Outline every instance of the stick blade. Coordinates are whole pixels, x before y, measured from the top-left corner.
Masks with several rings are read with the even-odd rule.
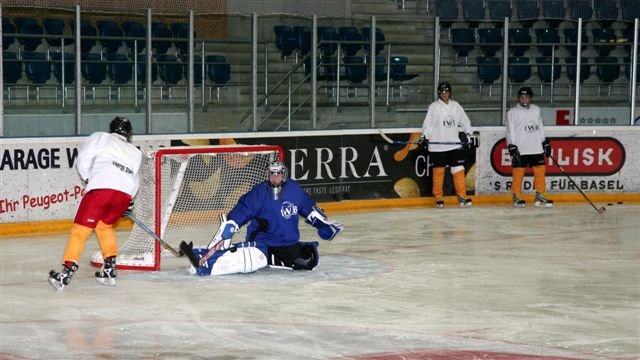
[[[602,208],[597,209],[598,214],[601,214],[605,212],[606,210],[606,208],[604,207],[600,207]]]

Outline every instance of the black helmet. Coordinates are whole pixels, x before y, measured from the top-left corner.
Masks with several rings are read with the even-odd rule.
[[[533,97],[534,95],[534,94],[531,88],[526,86],[525,86],[523,87],[522,87],[518,90],[517,95],[519,97],[523,95],[530,96],[528,97]]]
[[[446,91],[452,92],[451,91],[451,85],[447,82],[441,82],[438,86],[437,90],[439,94],[440,93]]]
[[[110,126],[110,132],[119,134],[123,136],[129,140],[132,130],[132,125],[127,117],[117,116],[111,121]]]

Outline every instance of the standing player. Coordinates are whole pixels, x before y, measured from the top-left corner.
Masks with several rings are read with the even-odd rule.
[[[468,207],[472,205],[472,200],[466,197],[465,170],[465,163],[466,149],[461,145],[465,144],[469,148],[477,144],[477,138],[473,137],[469,118],[460,104],[451,98],[451,85],[447,82],[441,82],[438,86],[438,95],[439,99],[431,103],[423,123],[423,135],[422,142],[428,146],[433,171],[432,180],[433,185],[432,190],[436,203],[436,207],[440,208],[444,207],[443,188],[446,166],[450,167],[457,199],[461,207]],[[451,143],[449,144],[436,144],[438,143]],[[463,138],[462,144],[459,141]]]
[[[83,251],[86,240],[95,229],[104,260],[101,270],[95,273],[96,281],[102,285],[115,286],[117,246],[115,231],[112,226],[132,205],[132,198],[136,193],[139,185],[138,174],[142,159],[142,154],[130,141],[132,127],[128,117],[115,117],[110,124],[110,133],[96,132],[89,137],[79,152],[76,168],[85,186],[85,194],[81,200],[72,225],[64,252],[62,269],[59,273],[52,269],[49,274],[49,281],[54,288],[61,290],[71,282],[73,275],[78,269],[78,261]]]
[[[267,173],[268,180],[258,184],[240,198],[235,206],[223,220],[216,235],[207,248],[201,249],[192,249],[192,244],[181,243],[180,248],[188,256],[198,275],[218,275],[253,272],[268,265],[299,270],[312,270],[318,263],[317,242],[301,242],[298,224],[300,216],[304,217],[306,222],[318,229],[318,235],[325,240],[331,240],[344,228],[341,224],[329,221],[324,213],[300,186],[296,181],[287,178],[287,167],[280,161],[274,161],[269,165]],[[245,242],[231,245],[231,239],[234,233],[249,222]]]
[[[507,114],[507,134],[506,139],[512,163],[512,184],[511,189],[514,207],[525,207],[525,202],[522,197],[521,190],[526,167],[532,167],[534,178],[534,188],[536,192],[535,203],[536,207],[542,206],[549,207],[553,206],[553,201],[546,198],[545,193],[546,186],[545,179],[545,156],[551,155],[551,145],[545,137],[539,107],[531,103],[533,93],[530,87],[521,87],[517,94],[517,105],[509,110]]]

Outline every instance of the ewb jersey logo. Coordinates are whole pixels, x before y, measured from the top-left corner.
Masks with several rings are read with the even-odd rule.
[[[282,203],[281,214],[283,218],[288,219],[292,217],[293,216],[297,216],[298,212],[297,206],[290,202],[286,201]]]

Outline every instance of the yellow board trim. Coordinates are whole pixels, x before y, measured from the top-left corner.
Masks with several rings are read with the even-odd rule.
[[[395,208],[417,208],[424,207],[429,208],[435,206],[435,199],[431,197],[422,197],[418,198],[381,199],[371,200],[349,200],[338,202],[318,203],[328,215],[343,212],[368,211]],[[4,237],[61,233],[67,232],[72,224],[72,220],[53,220],[49,221],[0,224],[0,239]],[[587,194],[588,198],[598,207],[610,204],[640,204],[640,193],[625,193],[623,194]],[[474,206],[481,205],[507,205],[513,202],[510,194],[500,195],[479,195],[471,196]],[[581,203],[590,206],[581,194],[549,194],[549,198],[553,200],[555,204],[570,204]],[[128,218],[124,218],[115,225],[116,229],[131,229],[133,222]],[[445,197],[445,205],[457,205],[456,197]],[[525,202],[533,203],[534,195],[524,195]]]

